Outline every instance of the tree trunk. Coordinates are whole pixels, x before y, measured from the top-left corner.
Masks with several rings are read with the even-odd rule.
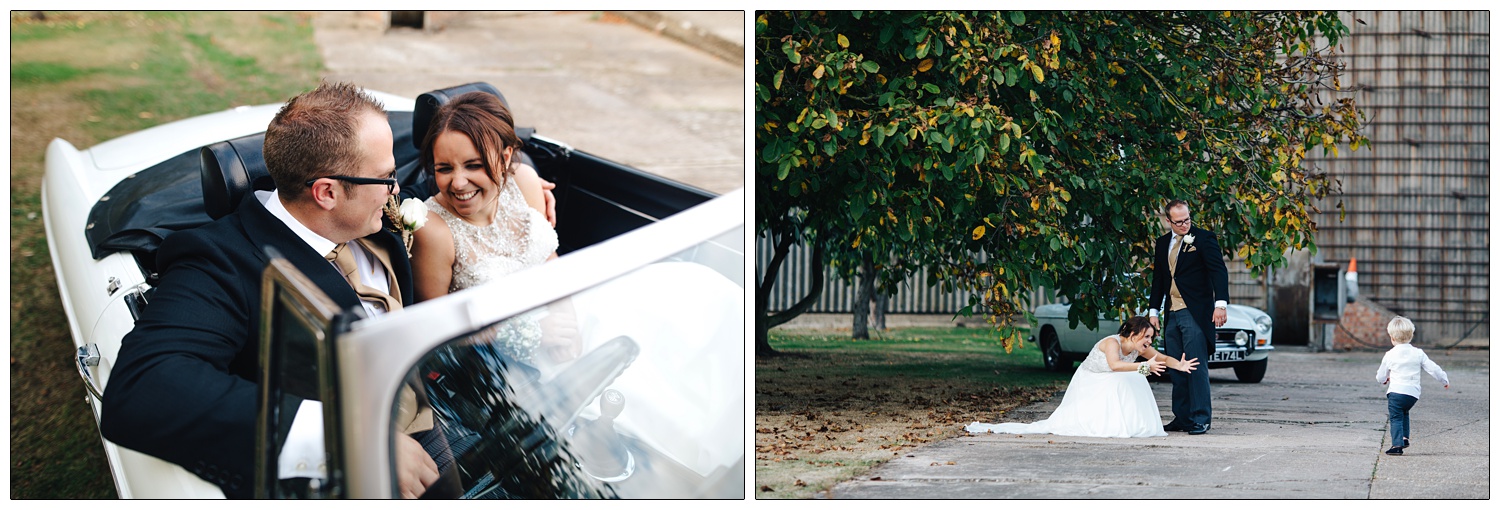
[[[858,276],[859,284],[853,304],[851,312],[853,316],[852,335],[853,339],[869,339],[868,329],[870,310],[870,305],[874,297],[875,289],[875,273],[872,256],[867,252],[863,258]]]
[[[887,329],[886,322],[886,313],[889,297],[883,290],[877,288],[876,293],[874,316],[874,327],[879,331],[884,331]]]
[[[821,295],[825,279],[823,269],[824,251],[818,243],[814,242],[813,255],[810,264],[813,279],[808,294],[787,310],[774,314],[768,312],[770,291],[773,287],[780,268],[789,250],[794,238],[790,235],[784,235],[777,238],[773,232],[770,237],[776,242],[772,259],[768,262],[766,272],[757,286],[756,301],[756,357],[777,355],[777,352],[769,344],[769,329],[789,321],[812,307]]]

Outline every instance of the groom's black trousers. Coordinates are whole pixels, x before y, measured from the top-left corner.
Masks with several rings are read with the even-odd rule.
[[[1197,359],[1198,367],[1191,374],[1172,369],[1166,369],[1173,386],[1172,397],[1173,421],[1182,424],[1211,424],[1210,390],[1208,373],[1209,347],[1212,343],[1211,338],[1204,333],[1187,309],[1167,312],[1163,326],[1163,354],[1174,359],[1180,359],[1185,352],[1188,359]]]

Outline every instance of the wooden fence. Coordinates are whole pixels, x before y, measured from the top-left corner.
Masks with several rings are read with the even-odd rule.
[[[955,314],[969,303],[969,292],[945,292],[939,288],[926,286],[927,274],[924,269],[908,280],[888,302],[886,309],[888,313],[931,314]],[[773,289],[769,305],[771,311],[784,311],[806,295],[813,278],[809,251],[795,244],[783,264]],[[825,284],[821,297],[809,312],[814,313],[850,313],[857,292],[857,278],[853,283],[840,280],[832,270],[825,268]],[[1231,302],[1265,309],[1267,290],[1263,279],[1253,278],[1240,261],[1229,261]],[[756,245],[757,281],[765,271],[766,264],[773,254],[771,244],[758,237]],[[1036,306],[1066,301],[1042,289],[1026,307],[1033,310]]]

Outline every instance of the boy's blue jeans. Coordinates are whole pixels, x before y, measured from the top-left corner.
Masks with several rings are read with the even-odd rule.
[[[1409,445],[1410,430],[1409,411],[1417,401],[1416,397],[1400,393],[1387,393],[1389,421],[1389,427],[1392,447],[1404,447]]]

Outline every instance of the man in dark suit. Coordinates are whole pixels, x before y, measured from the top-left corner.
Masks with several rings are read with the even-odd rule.
[[[289,100],[268,126],[263,149],[268,170],[276,184],[276,192],[259,191],[246,198],[233,213],[205,226],[171,235],[160,247],[157,264],[164,270],[149,307],[123,341],[104,397],[100,428],[105,437],[117,444],[173,462],[220,486],[229,498],[252,497],[258,396],[261,276],[269,261],[267,251],[274,248],[341,307],[364,307],[370,314],[386,313],[413,301],[410,263],[398,237],[382,226],[382,207],[397,191],[391,132],[382,105],[350,84],[326,84]],[[416,438],[398,433],[395,452],[400,490],[405,497],[418,497],[440,477],[435,465]],[[290,434],[282,454],[295,450],[322,456],[321,407],[304,400],[297,408],[295,420],[315,420],[311,436]],[[281,478],[318,477],[319,463],[291,467],[284,456],[280,466]],[[349,251],[361,288],[357,291],[335,263],[339,251]]]
[[[1173,358],[1185,357],[1206,363],[1214,349],[1216,329],[1227,321],[1228,278],[1222,252],[1214,233],[1192,226],[1189,205],[1179,199],[1167,203],[1166,212],[1172,233],[1158,238],[1155,245],[1154,267],[1149,315],[1151,323],[1164,335],[1163,354]],[[1163,427],[1169,431],[1186,431],[1193,435],[1207,433],[1211,425],[1211,409],[1208,370],[1197,370],[1190,373],[1171,371],[1173,419]],[[1158,315],[1165,315],[1166,328],[1159,327]]]

